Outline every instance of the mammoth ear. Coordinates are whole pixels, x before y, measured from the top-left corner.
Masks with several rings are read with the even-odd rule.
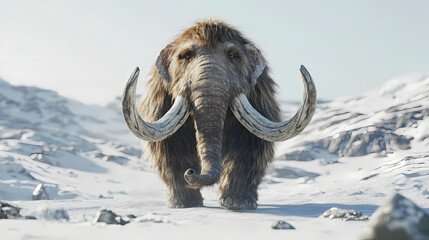
[[[266,66],[265,60],[262,55],[260,50],[256,48],[253,44],[249,43],[251,44],[245,44],[245,46],[253,72],[251,75],[251,83],[253,87],[255,85],[258,78],[262,73],[264,70]]]
[[[170,77],[168,71],[169,65],[169,61],[168,59],[172,52],[175,46],[174,44],[168,44],[160,53],[156,61],[155,65],[157,69],[159,74],[168,82],[170,82]]]

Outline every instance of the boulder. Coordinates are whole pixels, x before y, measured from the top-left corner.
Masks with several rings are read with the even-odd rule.
[[[19,208],[3,202],[0,202],[0,219],[15,219],[22,218],[21,214],[20,216],[20,211],[21,209]]]
[[[126,224],[130,222],[122,219],[122,217],[116,214],[110,210],[101,210],[97,217],[96,222],[99,222],[109,224],[125,225]]]
[[[2,202],[0,202],[0,219],[37,219],[33,216],[25,216],[20,215],[20,212],[21,208]]]
[[[353,210],[340,209],[335,207],[332,207],[323,213],[320,217],[331,219],[340,219],[344,221],[366,221],[368,220],[368,216],[364,215],[360,212]]]
[[[370,227],[364,236],[361,237],[361,240],[429,240],[429,215],[412,201],[397,193],[391,197],[389,199],[383,206],[379,207],[371,218]]]

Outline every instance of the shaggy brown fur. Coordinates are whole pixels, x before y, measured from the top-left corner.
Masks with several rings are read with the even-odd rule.
[[[222,171],[219,183],[219,201],[221,205],[229,209],[256,208],[256,202],[258,198],[257,189],[268,165],[272,160],[274,152],[272,143],[261,139],[255,136],[239,123],[228,108],[223,130],[222,151]],[[168,187],[169,193],[169,203],[171,207],[187,207],[202,206],[203,200],[199,189],[191,186],[184,181],[184,173],[189,168],[194,168],[198,173],[201,169],[200,160],[197,150],[196,130],[194,123],[195,119],[192,113],[186,122],[174,135],[160,142],[148,142],[147,150],[162,179]],[[148,90],[139,107],[139,112],[146,121],[155,121],[162,117],[171,107],[174,97],[182,93],[183,88],[178,87],[178,83],[165,81],[154,66],[147,84]],[[214,20],[207,20],[199,23],[188,29],[171,44],[183,45],[189,42],[195,42],[200,45],[215,48],[218,44],[231,41],[240,45],[251,43],[241,33],[225,23]],[[279,107],[274,98],[276,85],[268,74],[268,67],[262,72],[253,88],[250,84],[241,85],[244,89],[237,89],[238,92],[244,92],[255,109],[267,118],[273,121],[280,121]],[[170,66],[169,72],[176,75],[185,70],[178,66]],[[169,53],[171,57],[175,53]]]

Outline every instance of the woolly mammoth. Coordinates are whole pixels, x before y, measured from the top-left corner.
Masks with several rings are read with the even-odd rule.
[[[138,67],[132,74],[124,91],[122,101],[123,112],[128,128],[148,145],[144,152],[149,154],[162,179],[168,187],[170,207],[178,208],[203,206],[203,199],[199,189],[219,182],[219,204],[228,209],[256,209],[258,196],[257,190],[268,164],[273,160],[273,141],[283,141],[294,137],[306,127],[314,114],[316,101],[316,90],[310,75],[304,67],[300,68],[304,84],[304,100],[298,112],[290,119],[284,122],[280,120],[279,106],[275,99],[275,84],[268,74],[267,64],[260,51],[238,31],[226,24],[216,20],[207,20],[199,23],[188,29],[179,37],[161,51],[149,76],[147,93],[137,107],[135,98],[136,84],[139,73]]]

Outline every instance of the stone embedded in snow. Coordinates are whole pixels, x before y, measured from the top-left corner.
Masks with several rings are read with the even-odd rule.
[[[61,222],[69,221],[69,216],[67,212],[63,209],[57,209],[45,208],[41,208],[32,213],[33,216],[34,214],[37,218],[38,219],[43,219],[49,221],[63,221]]]
[[[420,208],[412,201],[397,193],[392,197],[382,206],[378,208],[371,219],[370,223],[371,227],[367,233],[360,240],[429,240],[429,215],[424,210]]]
[[[49,198],[45,188],[43,184],[39,183],[41,184],[38,184],[33,192],[32,196],[32,200],[49,200]]]
[[[364,215],[360,212],[356,212],[355,210],[351,210],[341,209],[334,207],[332,207],[323,213],[320,217],[332,219],[340,219],[344,221],[366,221],[368,220],[368,216]]]
[[[13,219],[22,218],[21,214],[20,216],[20,211],[21,209],[19,208],[6,203],[0,202],[0,219]]]
[[[272,226],[271,225],[272,229],[295,229],[295,227],[294,227],[290,224],[288,222],[279,220],[279,221],[274,222],[274,223]]]
[[[22,209],[3,202],[0,202],[0,219],[36,219],[35,217],[31,216],[26,216],[24,217],[20,215],[20,210]]]
[[[110,210],[101,210],[96,220],[96,222],[100,222],[108,224],[110,224],[124,225],[128,223],[130,222],[122,219],[122,217],[114,213]]]

